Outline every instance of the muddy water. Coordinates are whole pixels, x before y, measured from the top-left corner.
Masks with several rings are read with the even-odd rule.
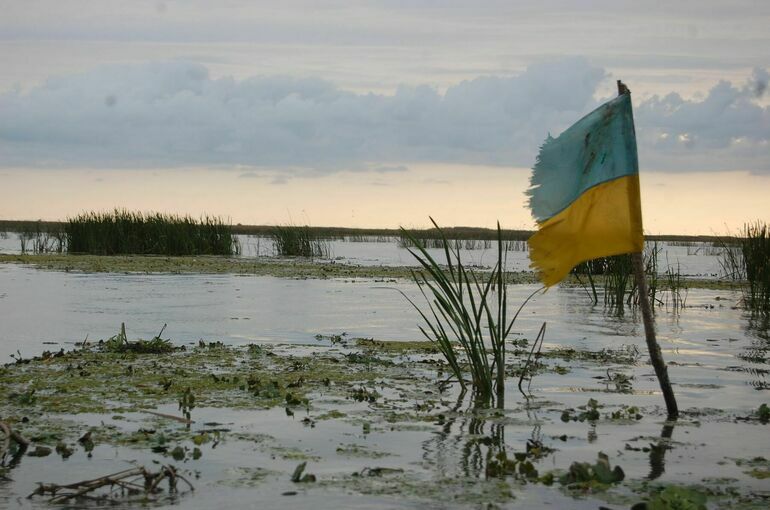
[[[415,381],[402,381],[378,388],[390,400],[369,404],[315,394],[310,408],[290,416],[281,408],[263,411],[242,411],[201,408],[192,411],[198,428],[213,421],[230,430],[218,446],[202,445],[203,459],[182,462],[198,489],[194,496],[182,496],[183,508],[394,508],[480,507],[487,502],[510,508],[596,508],[608,496],[596,495],[574,499],[557,489],[539,485],[515,486],[509,499],[495,484],[483,483],[489,452],[504,448],[510,453],[524,451],[527,440],[536,440],[555,450],[536,462],[538,470],[565,469],[574,461],[594,461],[601,450],[626,471],[627,480],[709,485],[751,494],[767,494],[767,482],[749,476],[734,460],[768,456],[767,425],[737,419],[749,416],[767,398],[767,324],[750,318],[734,306],[740,297],[734,292],[690,290],[684,310],[657,309],[658,335],[684,416],[675,427],[666,430],[657,383],[645,358],[640,319],[631,310],[622,315],[591,305],[582,289],[556,289],[533,299],[514,328],[516,336],[533,338],[542,321],[548,322],[545,350],[567,347],[589,351],[635,345],[642,354],[637,364],[556,359],[550,363],[565,367],[566,373],[547,372],[535,377],[530,387],[534,398],[527,407],[512,378],[508,379],[505,412],[475,411],[471,400],[450,386],[435,405],[444,418],[422,421],[383,419],[383,412],[410,411],[430,397],[416,398],[414,392],[437,394],[434,372],[416,370]],[[25,357],[64,347],[87,336],[93,340],[112,336],[125,321],[130,337],[152,337],[166,323],[165,336],[179,343],[219,340],[229,344],[264,343],[289,354],[323,352],[332,348],[315,339],[315,335],[347,332],[350,337],[371,337],[386,341],[419,339],[416,314],[394,287],[417,299],[419,290],[412,284],[357,281],[290,280],[262,277],[191,275],[132,275],[56,273],[5,264],[0,267],[0,357],[5,360],[18,349]],[[80,452],[69,459],[25,457],[12,471],[11,482],[0,482],[0,506],[44,506],[24,499],[38,481],[66,482],[119,471],[130,461],[148,465],[169,461],[145,449],[97,445],[90,459]],[[120,417],[101,415],[62,416],[86,426],[112,425],[128,429],[180,427],[136,412]],[[598,400],[602,414],[637,405],[641,420],[561,421],[562,411],[585,405],[590,398]],[[289,481],[290,473],[302,459],[319,482],[302,487]],[[318,421],[312,428],[301,420],[332,410],[343,411],[346,419]],[[351,477],[375,466],[403,470],[390,477]],[[510,303],[520,303],[535,286],[512,286]],[[631,386],[622,388],[608,378],[619,373],[629,378]],[[666,443],[671,449],[651,450],[649,446]],[[611,508],[629,508],[629,504],[611,501]],[[162,412],[178,413],[174,405]]]

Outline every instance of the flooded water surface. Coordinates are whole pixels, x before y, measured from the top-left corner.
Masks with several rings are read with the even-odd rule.
[[[656,308],[657,334],[683,415],[676,423],[667,422],[658,385],[647,357],[640,317],[633,308],[622,314],[593,304],[582,288],[555,288],[536,296],[524,309],[512,332],[504,409],[486,408],[451,382],[438,354],[429,350],[388,350],[384,343],[421,340],[419,316],[401,293],[421,304],[418,286],[406,281],[344,280],[301,280],[233,275],[91,274],[45,271],[18,265],[0,264],[0,357],[7,363],[2,377],[11,386],[1,414],[14,418],[17,429],[30,432],[35,445],[69,445],[72,455],[5,457],[0,477],[0,507],[48,507],[44,497],[26,498],[41,482],[67,483],[98,477],[137,465],[173,464],[195,487],[195,492],[154,500],[149,506],[181,505],[185,508],[599,508],[628,508],[672,483],[706,495],[709,507],[764,508],[769,498],[768,427],[755,413],[768,399],[768,325],[765,319],[748,316],[738,305],[741,296],[735,291],[689,289],[684,309]],[[171,360],[127,356],[110,358],[111,367],[94,366],[96,351],[64,362],[54,358],[18,366],[11,357],[27,359],[47,351],[72,350],[87,337],[91,343],[117,335],[123,322],[129,338],[152,338],[165,326],[162,336],[187,349]],[[33,374],[71,374],[69,381],[98,377],[102,370],[124,375],[125,402],[118,392],[90,407],[71,401],[78,409],[38,412],[40,403],[57,391],[84,392],[78,385],[48,389]],[[625,474],[623,482],[560,484],[575,462],[594,465],[602,454]],[[519,370],[543,321],[548,325],[538,371],[523,383],[528,399],[518,390]],[[360,263],[402,263],[395,255],[367,253],[365,243],[339,243],[351,251],[335,255]],[[186,407],[177,399],[196,370],[212,379],[214,387],[194,388],[195,404]],[[508,289],[511,311],[538,287],[515,284]],[[293,473],[302,462],[314,481],[292,482]],[[187,410],[193,422],[187,424],[145,411],[178,416]],[[90,449],[76,439],[90,430],[97,439]],[[708,274],[714,266],[691,262],[692,273]],[[116,383],[113,376],[101,379],[106,387]],[[353,376],[337,373],[348,366]]]

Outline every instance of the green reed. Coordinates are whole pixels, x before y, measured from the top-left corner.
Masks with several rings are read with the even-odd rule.
[[[103,255],[134,254],[154,254],[174,256],[191,255],[231,255],[239,253],[240,246],[232,231],[231,226],[218,217],[204,216],[198,220],[191,217],[161,213],[145,213],[116,208],[113,212],[85,212],[67,221],[65,229],[69,253],[83,253]]]
[[[581,276],[587,276],[591,289],[589,294],[596,305],[599,301],[599,293],[597,289],[597,284],[601,285],[604,304],[607,308],[615,310],[619,313],[623,313],[625,306],[637,306],[639,301],[638,289],[633,274],[631,254],[626,254],[598,258],[584,262],[573,268],[572,272],[582,285]],[[663,292],[658,274],[658,261],[661,251],[656,241],[646,245],[643,255],[645,275],[648,283],[648,296],[651,303],[660,305],[664,304],[659,295]],[[675,270],[670,264],[665,273],[666,290],[671,296],[671,304],[676,308],[684,307],[686,284],[680,273],[678,264]]]
[[[743,293],[743,301],[746,307],[752,311],[765,313],[770,312],[770,230],[767,223],[760,221],[745,224],[740,236],[729,244],[725,241],[722,242],[722,257],[720,261],[724,275],[732,279],[745,282]]]
[[[745,225],[742,246],[743,259],[748,285],[748,292],[747,296],[748,306],[753,310],[770,311],[770,234],[767,223],[757,222]]]
[[[498,223],[498,260],[491,273],[481,276],[464,266],[460,257],[460,247],[452,247],[443,232],[431,218],[443,244],[446,266],[440,265],[429,253],[423,244],[409,232],[402,229],[402,236],[409,240],[413,247],[408,250],[420,264],[422,271],[411,272],[429,306],[425,312],[407,297],[424,320],[425,326],[420,326],[421,333],[436,344],[462,388],[466,390],[465,369],[470,370],[472,388],[479,398],[488,401],[496,397],[498,407],[502,407],[504,402],[505,356],[506,340],[519,312],[534,293],[524,302],[510,321],[507,312],[507,290],[505,270],[505,252],[500,228]]]
[[[329,258],[330,252],[330,247],[328,241],[317,236],[315,232],[308,226],[290,226],[274,226],[271,232],[270,236],[274,243],[276,254],[283,256],[296,256],[314,258]]]

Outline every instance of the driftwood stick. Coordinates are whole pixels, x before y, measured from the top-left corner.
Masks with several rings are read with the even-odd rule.
[[[30,441],[20,434],[12,429],[6,422],[0,421],[0,430],[2,430],[5,436],[0,452],[0,456],[10,449],[10,445],[11,441],[16,442],[20,447],[24,448],[29,447]]]

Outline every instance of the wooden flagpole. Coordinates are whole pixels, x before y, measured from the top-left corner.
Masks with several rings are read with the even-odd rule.
[[[678,408],[674,393],[669,379],[666,366],[656,339],[654,320],[651,305],[649,300],[647,283],[643,265],[642,252],[631,253],[633,269],[639,296],[639,303],[642,313],[646,341],[651,360],[663,394],[669,419],[676,419],[678,415]],[[617,79],[618,91],[619,95],[630,94],[628,87]]]

